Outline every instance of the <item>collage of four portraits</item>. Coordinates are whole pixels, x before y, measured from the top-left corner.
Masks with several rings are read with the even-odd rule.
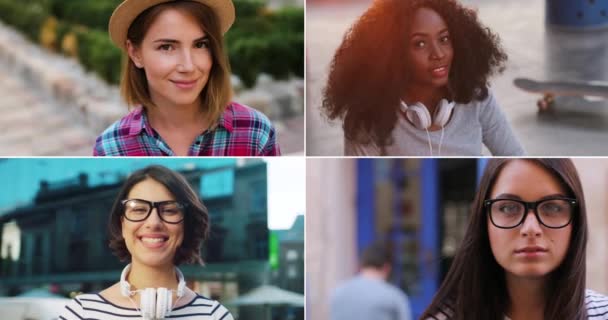
[[[92,319],[313,320],[608,320],[608,57],[608,3],[587,0],[97,0],[0,0],[0,172],[5,181],[0,188],[0,318],[10,320]]]

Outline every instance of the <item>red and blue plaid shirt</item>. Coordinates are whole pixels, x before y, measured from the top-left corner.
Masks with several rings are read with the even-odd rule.
[[[232,102],[221,115],[216,128],[207,130],[197,137],[189,148],[188,156],[275,156],[280,155],[280,149],[277,142],[275,130],[268,118],[261,113],[251,108]],[[139,107],[109,127],[97,138],[93,156],[174,156],[174,153],[163,139],[150,125],[143,108]]]

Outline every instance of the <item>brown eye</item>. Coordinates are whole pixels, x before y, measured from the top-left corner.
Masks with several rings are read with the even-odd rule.
[[[197,48],[209,48],[210,44],[209,45],[209,40],[205,39],[207,40],[203,40],[196,43],[195,46]]]
[[[173,49],[173,46],[169,44],[163,44],[158,47],[159,50],[164,51],[169,51]]]

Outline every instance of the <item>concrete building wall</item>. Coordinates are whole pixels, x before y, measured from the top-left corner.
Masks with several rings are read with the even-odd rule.
[[[595,290],[604,294],[608,294],[608,274],[606,266],[608,265],[608,251],[606,246],[608,243],[608,159],[577,158],[579,159],[573,159],[579,173],[580,178],[582,182],[586,200],[589,229],[589,241],[587,249],[587,288]]]
[[[306,319],[323,320],[328,319],[329,302],[332,290],[339,283],[350,277],[356,272],[357,266],[355,229],[356,231],[356,161],[352,159],[307,159],[307,178],[306,193],[307,197],[306,236],[306,295],[307,299],[306,314]]]

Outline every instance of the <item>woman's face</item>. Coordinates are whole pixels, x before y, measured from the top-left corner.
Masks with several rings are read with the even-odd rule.
[[[122,234],[127,248],[130,253],[134,263],[139,263],[151,266],[165,266],[173,263],[173,259],[176,252],[183,240],[183,222],[176,224],[170,224],[161,220],[157,209],[153,208],[151,213],[144,221],[134,222],[127,220],[124,216],[121,218]],[[175,200],[174,196],[170,193],[164,185],[152,179],[148,178],[134,185],[128,194],[127,199],[140,199],[154,202]]]
[[[502,229],[493,225],[489,218],[487,223],[490,245],[494,256],[499,265],[506,271],[507,277],[530,278],[542,278],[557,268],[563,261],[569,246],[572,230],[572,223],[560,229],[551,229],[540,224],[535,215],[533,210],[529,210],[523,223],[513,229]],[[490,193],[490,199],[503,198],[520,200],[528,202],[538,201],[549,196],[567,197],[567,194],[557,178],[538,164],[531,161],[521,160],[515,160],[506,164],[501,171]]]
[[[413,17],[410,33],[408,37],[407,51],[409,55],[410,69],[412,71],[413,81],[418,85],[437,87],[442,87],[448,85],[448,78],[453,57],[453,48],[448,28],[444,20],[438,13],[431,9],[425,7],[417,9]]]
[[[196,105],[200,103],[200,94],[208,81],[213,62],[209,39],[194,17],[175,9],[169,8],[160,13],[148,30],[140,46],[134,46],[128,41],[127,46],[129,55],[137,67],[144,68],[152,102],[160,106],[167,106]]]

